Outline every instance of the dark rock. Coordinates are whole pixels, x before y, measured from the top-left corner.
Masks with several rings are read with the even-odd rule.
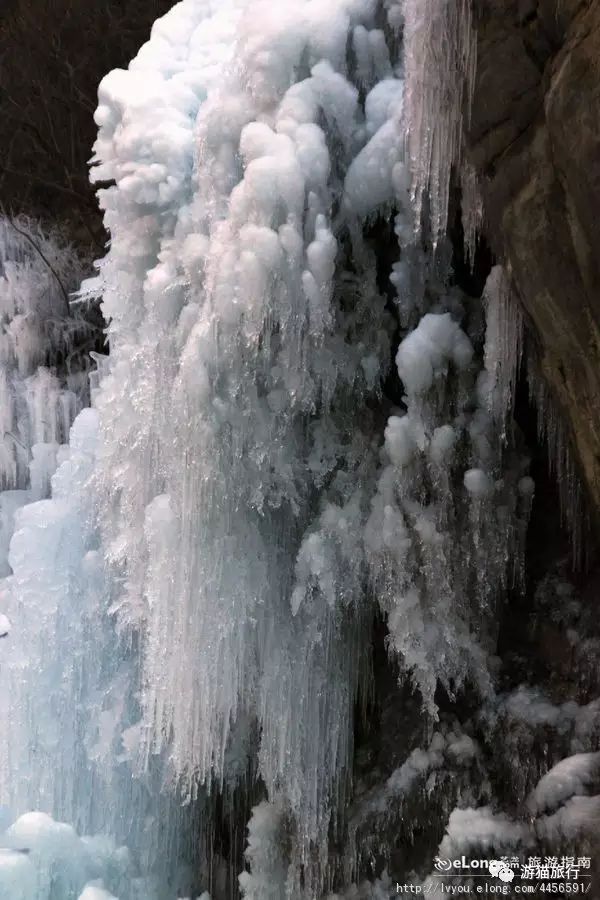
[[[600,233],[600,1],[591,0],[477,0],[478,70],[467,150],[481,178],[486,214],[486,236],[496,253],[511,269],[516,290],[529,318],[530,330],[535,339],[541,368],[571,434],[582,475],[597,517],[600,521],[600,273],[598,255]]]

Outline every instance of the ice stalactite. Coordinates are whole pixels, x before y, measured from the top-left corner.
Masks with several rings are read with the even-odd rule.
[[[392,462],[379,475],[375,419],[368,414],[387,368],[391,323],[375,279],[375,257],[360,233],[366,221],[395,207],[397,240],[410,256],[412,239],[409,181],[402,154],[404,127],[400,64],[390,56],[394,28],[375,29],[376,4],[341,2],[326,14],[307,3],[294,3],[280,14],[234,16],[225,6],[194,38],[194,52],[220,28],[234,28],[236,63],[215,83],[213,67],[206,70],[208,96],[168,160],[150,165],[135,138],[161,111],[180,129],[181,83],[193,69],[174,74],[160,42],[177,31],[165,23],[127,75],[116,72],[101,85],[97,178],[118,183],[102,195],[113,244],[102,270],[105,310],[111,315],[111,362],[96,401],[105,441],[95,476],[101,492],[101,530],[112,569],[126,585],[114,605],[120,629],[141,629],[142,749],[147,758],[168,750],[176,774],[194,787],[229,778],[227,748],[231,730],[243,715],[259,721],[259,771],[270,799],[288,809],[293,858],[314,893],[327,866],[327,835],[348,775],[354,702],[365,667],[363,634],[374,612],[368,583],[389,617],[392,647],[415,677],[431,711],[437,679],[453,694],[469,675],[489,690],[485,653],[470,636],[476,619],[490,623],[495,596],[505,581],[516,507],[509,480],[500,481],[492,424],[478,403],[472,343],[458,324],[466,312],[440,276],[436,296],[421,303],[434,309],[402,343],[396,363],[406,391],[407,415],[388,422],[385,448]],[[458,529],[465,535],[459,566],[452,561],[451,541]],[[193,136],[197,150],[190,181],[184,149]],[[144,94],[122,115],[124,101],[144,78]],[[133,292],[128,306],[119,301],[124,271]],[[356,71],[345,58],[349,31],[356,50]],[[161,74],[151,92],[146,69],[152,62]],[[443,649],[444,666],[426,662]],[[379,487],[371,517],[367,508],[377,482]],[[403,551],[409,558],[403,568],[393,561]],[[124,145],[142,157],[122,157]],[[113,415],[125,405],[128,417]]]
[[[388,650],[421,693],[426,716],[436,718],[438,685],[452,698],[468,684],[490,696],[497,608],[518,557],[532,494],[524,460],[504,443],[495,411],[512,385],[494,324],[486,331],[478,305],[451,283],[449,246],[444,239],[451,163],[460,161],[460,116],[467,103],[475,56],[467,4],[407,2],[404,7],[375,0],[292,0],[285,4],[183,0],[161,21],[128,70],[110,73],[100,85],[94,173],[112,245],[87,293],[101,293],[111,350],[94,379],[92,407],[78,416],[52,482],[52,496],[20,511],[10,549],[6,601],[20,632],[5,663],[12,728],[1,749],[2,790],[17,813],[35,807],[72,823],[80,833],[103,833],[131,847],[133,873],[124,880],[106,876],[85,890],[164,900],[208,886],[218,899],[236,891],[236,876],[213,877],[214,798],[220,794],[224,817],[236,815],[231,797],[252,783],[261,797],[248,823],[247,871],[238,882],[246,898],[313,899],[329,885],[331,840],[343,842],[351,793],[355,705],[369,691],[371,623],[383,611],[389,630]],[[388,265],[369,229],[392,222]],[[430,195],[433,249],[420,233],[424,193]],[[384,396],[383,386],[393,363],[398,396]]]
[[[463,160],[460,170],[461,204],[461,214],[464,239],[464,246],[469,264],[474,265],[478,239],[483,230],[484,224],[484,209],[480,186],[474,166],[467,160]]]
[[[80,826],[127,836],[151,822],[144,853],[150,858],[163,832],[172,835],[156,807],[150,817],[122,786],[118,769],[143,779],[155,769],[164,785],[183,783],[193,808],[200,784],[233,783],[247,772],[253,734],[237,734],[247,720],[261,723],[260,772],[271,799],[295,810],[296,861],[304,861],[315,844],[323,854],[339,781],[350,759],[353,706],[365,650],[360,636],[369,618],[362,608],[361,518],[377,459],[377,429],[364,403],[379,396],[379,375],[389,360],[388,315],[376,285],[374,259],[360,236],[353,204],[362,173],[376,189],[359,210],[362,217],[389,203],[401,178],[401,143],[394,114],[402,94],[375,23],[375,3],[340,3],[327,14],[303,2],[284,12],[248,10],[240,25],[240,7],[223,3],[215,14],[204,3],[182,3],[161,23],[129,72],[110,75],[100,89],[97,178],[118,183],[102,195],[113,246],[101,272],[105,315],[110,319],[111,356],[94,398],[95,413],[80,417],[73,431],[70,456],[55,475],[51,505],[26,509],[12,544],[10,589],[16,607],[45,611],[44,626],[24,665],[25,692],[17,693],[11,744],[25,770],[30,764],[26,735],[33,707],[49,765],[27,788],[27,796]],[[348,28],[365,38],[363,87],[375,88],[365,115],[344,70]],[[344,199],[337,229],[347,248],[333,232],[332,204]],[[346,259],[353,239],[355,259],[336,277],[336,259]],[[19,551],[33,538],[38,551],[35,562]],[[95,798],[84,803],[85,777],[93,779]],[[48,547],[42,523],[53,519],[52,545]],[[11,786],[23,803],[19,772]],[[52,700],[44,716],[42,684]],[[100,423],[100,446],[94,449],[96,416]],[[388,82],[376,86],[383,65]],[[30,685],[38,667],[40,690]],[[355,162],[343,199],[343,181]],[[93,640],[95,653],[79,652]],[[112,621],[117,631],[108,649]]]
[[[485,356],[486,369],[490,372],[488,406],[496,421],[503,422],[503,439],[513,413],[518,378],[522,366],[527,380],[530,403],[535,410],[539,443],[546,446],[550,474],[557,482],[563,522],[571,534],[574,568],[583,567],[589,531],[589,517],[585,505],[583,488],[573,448],[573,442],[555,394],[543,372],[543,363],[532,340],[524,351],[524,316],[519,302],[512,291],[510,269],[496,264],[488,276],[483,297],[486,308],[487,334]],[[463,196],[467,197],[466,210],[474,208],[470,202],[469,174],[463,182]],[[469,233],[476,234],[477,226],[473,225],[471,229],[465,223],[465,243]],[[480,215],[476,212],[476,222]]]
[[[0,218],[0,312],[2,332],[0,338],[0,486],[4,503],[10,505],[15,496],[12,491],[31,489],[33,500],[49,494],[49,479],[56,466],[56,456],[59,446],[67,442],[70,427],[77,413],[87,401],[87,381],[76,365],[68,366],[70,356],[89,325],[71,309],[67,292],[76,289],[83,274],[83,265],[58,232],[48,237],[38,225],[25,219]],[[56,372],[57,362],[62,371]]]
[[[399,346],[396,362],[405,390],[406,414],[388,419],[384,450],[386,465],[380,477],[367,528],[367,543],[374,589],[388,617],[390,642],[413,677],[431,711],[435,710],[434,693],[440,682],[452,696],[468,678],[478,684],[484,696],[492,690],[486,658],[495,642],[496,603],[512,577],[520,578],[519,565],[514,573],[507,571],[507,559],[518,560],[530,509],[532,483],[526,475],[527,460],[514,455],[503,462],[500,430],[489,407],[490,390],[494,398],[504,385],[498,383],[496,356],[498,352],[495,320],[488,322],[485,345],[486,369],[473,366],[474,347],[453,316],[464,318],[467,312],[456,293],[449,298],[437,297],[437,312],[426,314]]]
[[[186,65],[177,78],[159,39],[181,40],[174,25],[199,7],[183,3],[160,28],[131,71],[108,76],[101,88],[98,178],[118,181],[104,196],[113,249],[102,269],[105,308],[110,317],[111,363],[96,400],[104,431],[104,450],[95,476],[101,493],[101,527],[112,567],[126,586],[113,605],[121,630],[141,629],[142,763],[164,751],[194,797],[198,784],[232,779],[227,749],[232,730],[247,718],[260,724],[259,770],[271,800],[293,811],[296,863],[307,863],[316,846],[326,868],[327,831],[350,759],[353,707],[366,649],[361,637],[369,623],[361,531],[377,460],[377,433],[368,402],[376,403],[390,352],[390,319],[376,284],[374,256],[360,235],[361,221],[384,205],[402,202],[401,81],[395,76],[383,34],[374,27],[376,3],[339,2],[327,13],[308,3],[293,3],[280,12],[221,8],[208,24],[199,24],[189,47],[202,64],[204,43],[215,55],[215,32],[229,38],[222,52],[225,63],[235,48],[236,66],[225,65],[218,80],[213,65],[204,67],[207,97],[194,118],[181,119],[182,79],[189,79],[200,104],[202,75]],[[150,189],[148,162],[122,158],[124,138],[136,135],[165,110],[189,131],[177,142],[180,164],[170,154],[159,183]],[[367,98],[363,108],[345,65],[348,30],[364,43],[360,76]],[[121,106],[142,78],[147,91],[149,60],[157,68],[156,85],[131,117],[122,117]],[[123,271],[134,289],[130,304],[120,302]],[[143,234],[147,256],[129,252]],[[125,403],[128,417],[113,415]]]
[[[248,900],[276,900],[289,895],[289,889],[294,887],[288,883],[290,875],[285,835],[285,813],[274,803],[263,802],[254,808],[248,827],[248,844],[246,856],[251,872],[245,872],[239,878],[244,897]]]
[[[83,263],[58,230],[48,235],[37,223],[24,219],[0,218],[0,577],[10,575],[9,546],[14,529],[26,505],[49,496],[51,477],[64,456],[70,428],[78,412],[88,400],[87,379],[76,345],[90,332],[90,323],[70,309],[68,292],[77,288],[84,270]],[[13,718],[16,683],[20,677],[14,669],[11,673],[9,660],[26,667],[28,645],[35,640],[35,623],[40,617],[40,609],[31,612],[32,633],[25,634],[18,628],[11,632],[11,639],[2,656],[0,715],[10,726],[2,729],[1,741],[0,790],[5,804],[11,800],[9,783],[16,772],[16,760],[8,749],[17,720]],[[3,622],[21,621],[20,604],[13,604],[4,588],[0,608]],[[26,552],[33,556],[36,549],[28,546]]]
[[[445,234],[448,217],[451,168],[462,166],[463,128],[470,115],[476,67],[477,49],[471,0],[404,0],[404,63],[406,82],[407,133],[412,175],[412,192],[415,208],[415,226],[420,229],[423,204],[426,194],[429,199],[432,235],[435,241]],[[467,222],[468,247],[473,247],[473,222],[477,220],[475,212],[479,205],[472,178],[467,193],[470,203]]]
[[[502,428],[502,437],[506,439],[506,428],[514,409],[517,381],[522,360],[524,323],[522,313],[512,294],[509,274],[501,265],[496,265],[489,274],[483,295],[486,311],[486,333],[485,364],[490,377],[488,400],[488,407],[495,420]]]
[[[536,411],[537,417],[538,438],[547,448],[549,469],[552,476],[556,478],[562,515],[571,536],[574,564],[578,569],[584,565],[588,525],[588,512],[585,507],[582,484],[573,450],[573,445],[569,431],[554,395],[543,375],[541,365],[536,355],[533,351],[527,358],[527,374],[530,400]]]
[[[102,838],[95,847],[77,838],[72,828],[52,821],[46,813],[29,813],[30,809],[45,809],[75,821],[82,804],[72,801],[78,790],[77,766],[84,763],[79,751],[82,723],[76,704],[81,657],[89,655],[90,636],[80,626],[86,603],[68,609],[64,603],[65,588],[70,578],[69,563],[80,554],[80,531],[65,528],[77,478],[69,480],[69,500],[63,499],[58,481],[54,480],[54,500],[48,499],[54,472],[68,460],[71,476],[82,464],[77,432],[68,435],[77,413],[89,402],[88,371],[91,366],[85,352],[97,343],[97,325],[86,311],[71,306],[71,292],[78,289],[85,265],[59,231],[48,232],[34,221],[0,218],[0,402],[2,435],[0,441],[0,572],[2,577],[0,607],[4,630],[11,624],[0,658],[0,802],[2,806],[0,845],[0,895],[14,900],[50,897],[53,890],[63,897],[77,897],[87,881],[98,878],[114,851],[116,872],[118,854]],[[90,412],[78,419],[80,434]],[[25,570],[23,578],[14,578],[12,571]],[[93,602],[94,594],[76,596]]]

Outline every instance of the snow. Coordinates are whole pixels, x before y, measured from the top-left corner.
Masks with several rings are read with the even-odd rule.
[[[446,424],[434,429],[429,446],[429,453],[432,463],[442,467],[451,462],[451,458],[457,441],[458,435],[456,430],[453,426]]]
[[[467,490],[472,496],[480,498],[488,496],[493,492],[493,486],[487,474],[480,469],[469,469],[464,476],[464,484]]]
[[[404,186],[407,176],[403,176],[405,166],[402,149],[403,143],[402,97],[403,83],[401,79],[391,78],[380,82],[370,91],[365,100],[365,126],[370,139],[349,166],[344,185],[344,201],[350,214],[362,218],[372,215],[378,208],[389,207],[395,200],[404,207],[408,207],[408,194]]]
[[[526,722],[533,727],[547,725],[565,732],[573,723],[583,727],[586,719],[593,719],[600,703],[596,700],[585,706],[580,706],[571,700],[558,705],[553,703],[538,689],[523,685],[516,690],[502,699],[500,707],[511,719]]]
[[[413,435],[410,420],[406,417],[391,416],[388,421],[385,431],[385,446],[391,461],[396,467],[401,468],[408,465],[414,457],[417,447]]]
[[[87,885],[78,900],[118,900],[116,898],[102,887],[97,885]]]
[[[431,389],[435,381],[446,376],[451,362],[460,369],[466,368],[470,363],[473,355],[473,348],[468,338],[449,314],[427,314],[421,320],[417,328],[409,334],[401,344],[396,357],[398,372],[407,392],[414,394],[422,394]]]
[[[600,774],[600,753],[579,753],[561,760],[541,778],[528,801],[529,809],[535,814],[544,813],[562,804],[574,795],[585,794],[590,786]]]
[[[523,459],[509,469],[502,466],[502,434],[480,392],[481,381],[491,373],[475,365],[473,342],[459,322],[467,317],[459,292],[448,292],[443,282],[437,284],[431,271],[429,289],[436,312],[426,313],[401,342],[396,355],[397,370],[404,388],[405,414],[390,416],[385,430],[384,461],[366,530],[366,548],[375,591],[388,618],[389,644],[422,694],[425,706],[435,715],[434,693],[440,681],[452,695],[469,677],[485,697],[493,689],[486,649],[498,589],[508,583],[507,558],[515,559],[516,579],[520,579],[519,553],[530,506],[528,491],[520,491]],[[464,602],[472,592],[470,578],[477,584],[475,603]],[[458,478],[466,490],[459,500]]]
[[[497,852],[500,848],[505,851],[512,850],[523,852],[523,848],[527,847],[527,826],[513,821],[503,814],[496,813],[488,807],[455,809],[450,816],[445,835],[439,847],[437,855],[443,859],[454,859],[464,854],[476,859],[478,854],[484,858],[492,851]]]
[[[396,815],[409,803],[411,797],[419,786],[430,793],[437,772],[443,774],[453,767],[468,767],[477,760],[479,753],[478,745],[469,735],[443,730],[434,732],[426,749],[419,747],[412,750],[402,765],[393,771],[384,784],[368,792],[356,802],[350,825],[356,836],[361,826],[368,817],[389,818],[394,810]],[[362,848],[357,846],[357,853],[361,852]]]
[[[555,813],[543,819],[540,824],[540,835],[557,845],[564,845],[566,841],[582,840],[585,836],[597,834],[600,823],[600,796],[574,796],[569,800]]]

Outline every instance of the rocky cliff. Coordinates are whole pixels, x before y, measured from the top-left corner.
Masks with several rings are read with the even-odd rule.
[[[495,252],[511,268],[514,286],[529,319],[530,331],[536,345],[539,363],[564,422],[569,426],[581,473],[596,511],[600,509],[600,266],[598,258],[600,206],[600,2],[596,0],[477,0],[478,68],[467,149],[480,177],[486,214],[485,232]]]

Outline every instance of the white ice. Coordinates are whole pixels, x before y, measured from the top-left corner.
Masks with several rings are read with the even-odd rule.
[[[0,371],[5,436],[0,461],[10,495],[0,499],[0,547],[9,547],[0,607],[13,627],[2,647],[0,713],[12,726],[0,739],[0,799],[20,814],[39,808],[86,834],[102,834],[128,846],[146,885],[166,900],[191,892],[196,872],[210,879],[210,791],[230,792],[257,772],[268,796],[252,812],[242,889],[247,898],[318,896],[328,877],[329,830],[350,795],[355,701],[368,692],[370,630],[379,606],[389,625],[389,651],[411,676],[433,718],[438,684],[452,697],[468,681],[486,695],[492,691],[495,606],[508,582],[507,559],[518,559],[528,510],[524,460],[503,461],[502,433],[487,401],[499,360],[491,330],[486,354],[466,296],[448,285],[448,249],[442,240],[451,155],[459,156],[457,94],[430,142],[426,124],[439,109],[428,92],[418,108],[423,68],[448,33],[469,82],[473,60],[470,21],[462,4],[458,18],[446,2],[431,29],[415,19],[416,5],[363,0],[288,0],[182,0],[163,18],[128,69],[109,73],[100,84],[93,175],[111,238],[110,249],[81,295],[101,295],[110,349],[92,380],[92,408],[79,414],[64,445],[78,401],[36,357],[39,347],[16,307],[1,350],[23,385],[16,393]],[[390,221],[398,258],[390,275],[398,294],[397,318],[380,283],[370,225]],[[76,890],[133,900],[140,894],[133,875],[117,888],[102,873],[90,878],[83,871]],[[436,252],[432,261],[415,238],[423,189],[432,190]],[[398,321],[403,328],[395,362],[404,393],[401,408],[384,407],[381,384],[389,373]],[[419,757],[410,757],[400,783],[427,768]],[[192,825],[201,837],[178,852]],[[405,58],[398,51],[403,20],[407,25]]]

